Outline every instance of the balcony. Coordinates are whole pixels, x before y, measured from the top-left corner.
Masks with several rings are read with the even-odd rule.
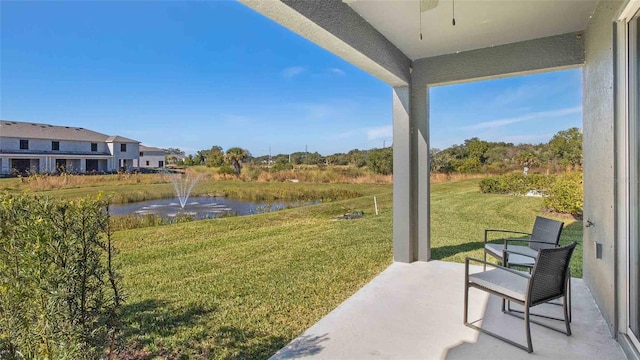
[[[272,359],[310,358],[315,359],[469,359],[528,359],[534,357],[548,359],[626,359],[621,347],[611,336],[589,290],[582,279],[572,279],[573,305],[572,336],[567,336],[532,323],[533,355],[467,327],[463,323],[464,264],[435,261],[430,262],[394,263],[359,291],[273,356]],[[482,318],[482,326],[520,343],[525,340],[523,320],[504,314],[500,310],[500,299],[471,288],[469,296],[469,321]],[[542,305],[533,308],[532,312],[560,316],[560,306]],[[563,325],[558,321],[548,320],[551,325]],[[482,267],[473,267],[473,271],[481,271]]]

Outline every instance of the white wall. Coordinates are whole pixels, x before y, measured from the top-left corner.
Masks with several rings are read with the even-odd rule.
[[[91,152],[91,141],[77,141],[57,140],[41,139],[19,138],[4,138],[4,136],[0,142],[0,150],[5,151],[16,151],[14,152],[34,151],[52,153],[99,153],[104,154],[109,152],[109,149],[106,143],[102,142],[93,142],[97,144],[97,152]],[[21,150],[19,145],[21,140],[29,140],[29,146],[28,150]],[[58,141],[60,146],[58,151],[52,151],[52,141]]]
[[[111,154],[112,158],[100,161],[100,171],[118,171],[120,160],[124,159],[127,160],[128,170],[134,170],[139,161],[139,143],[126,143],[127,148],[125,152],[120,152],[120,142],[113,143],[82,141],[74,141],[24,138],[12,138],[2,137],[0,140],[0,151],[22,154],[32,154],[37,171],[44,173],[56,172],[55,158],[65,158],[65,154],[85,154],[91,159],[91,154],[102,155]],[[73,172],[86,172],[86,158],[77,158],[77,156],[73,159],[67,159],[67,168]],[[10,160],[12,156],[7,156],[0,159],[0,174],[11,174],[11,169]],[[20,150],[20,140],[29,140],[29,146],[27,150]],[[59,150],[56,151],[52,150],[52,141],[59,141]],[[153,160],[153,167],[158,167],[158,160],[164,161],[164,154],[160,157]],[[97,143],[97,151],[91,151],[91,143]]]
[[[144,168],[157,168],[166,166],[165,157],[163,152],[151,152],[147,151],[143,152],[143,156],[140,156],[139,161],[139,167]],[[133,166],[137,166],[137,161],[135,161]],[[160,166],[160,162],[162,162],[164,166]],[[149,163],[147,166],[147,162]]]
[[[112,154],[115,162],[114,164],[115,168],[111,170],[118,170],[120,160],[130,160],[126,162],[128,163],[127,170],[134,170],[134,161],[137,163],[139,160],[139,143],[126,143],[126,151],[124,152],[121,151],[121,146],[122,142],[114,142],[112,143],[108,143],[109,147],[112,151]]]

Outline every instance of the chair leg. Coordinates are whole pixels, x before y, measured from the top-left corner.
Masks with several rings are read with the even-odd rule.
[[[525,327],[527,342],[527,351],[530,353],[534,352],[533,351],[531,336],[530,321],[530,312],[529,303],[525,304]]]
[[[486,247],[484,250],[484,256],[483,271],[486,271],[486,264],[487,258]]]
[[[469,282],[469,262],[465,260],[465,282],[464,303],[464,309],[463,320],[465,325],[468,324],[468,304]]]
[[[568,319],[570,323],[572,320],[572,302],[571,283],[571,276],[569,275],[568,283],[567,288],[567,292],[566,296],[568,297]]]
[[[463,318],[464,324],[468,324],[468,298],[469,288],[468,283],[469,282],[465,283],[464,302],[464,311]]]
[[[570,309],[568,309],[567,302],[568,302],[567,297],[569,296],[568,294],[564,296],[563,305],[564,317],[565,319],[566,335],[569,336],[573,333],[571,333],[570,322]]]

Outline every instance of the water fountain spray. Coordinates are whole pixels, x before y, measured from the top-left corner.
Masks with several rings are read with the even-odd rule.
[[[179,173],[171,174],[170,178],[179,201],[181,208],[184,209],[187,203],[187,201],[191,192],[200,178],[200,175],[193,175],[190,173],[181,174]]]

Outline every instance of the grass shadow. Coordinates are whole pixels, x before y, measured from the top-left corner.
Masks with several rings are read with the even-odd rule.
[[[196,326],[200,317],[214,311],[216,308],[206,308],[200,305],[192,304],[184,308],[172,308],[168,302],[157,300],[146,300],[124,306],[122,314],[123,331],[122,336],[123,350],[117,354],[119,359],[150,359],[160,355],[169,358],[181,358],[177,356],[172,356],[167,353],[168,349],[159,349],[160,353],[155,354],[145,350],[152,343],[156,345],[155,340],[169,337],[178,333],[181,328]]]
[[[189,359],[195,357],[199,359],[219,358],[228,359],[251,359],[268,358],[287,344],[290,338],[274,335],[267,332],[250,330],[232,326],[223,326],[211,328],[203,327],[199,330],[190,331],[189,337],[183,338],[176,338],[172,336],[185,332],[185,328],[197,329],[202,327],[198,325],[208,323],[205,318],[201,323],[201,318],[215,311],[216,307],[205,307],[193,304],[186,307],[174,308],[169,302],[157,300],[144,300],[124,307],[122,319],[123,331],[121,340],[123,346],[117,353],[117,358],[125,360],[147,360],[159,358],[166,359]],[[313,353],[315,347],[311,346],[307,353]],[[224,353],[216,352],[220,349],[224,349]]]
[[[123,322],[125,325],[124,334],[126,338],[138,335],[147,335],[152,334],[156,336],[166,337],[175,334],[180,327],[186,327],[195,325],[199,317],[216,310],[212,308],[207,308],[197,305],[191,305],[184,309],[177,309],[171,308],[167,302],[155,300],[145,300],[143,301],[125,306],[123,310]]]
[[[294,359],[315,355],[321,352],[324,348],[319,344],[330,339],[327,337],[327,333],[315,336],[311,335],[302,335],[286,346],[273,357],[275,360]]]
[[[432,259],[437,260],[441,260],[455,255],[461,253],[471,252],[476,250],[480,250],[484,248],[484,244],[482,240],[480,242],[474,241],[453,245],[449,245],[431,248],[431,255]]]
[[[571,262],[571,269],[572,277],[582,278],[582,259],[583,224],[582,220],[577,220],[563,227],[560,239],[560,245],[567,245],[574,241],[577,243]],[[478,238],[468,242],[450,245],[435,247],[431,248],[431,256],[433,260],[440,260],[453,257],[459,254],[477,252],[474,256],[482,258],[482,250],[484,246],[483,238]],[[492,243],[502,243],[505,238],[512,239],[528,239],[528,236],[498,236],[489,240]],[[488,255],[487,260],[494,259]],[[519,245],[525,243],[517,243]]]
[[[225,349],[226,354],[222,358],[230,360],[235,359],[267,359],[284,346],[286,345],[288,339],[283,336],[278,336],[260,331],[254,331],[231,326],[221,326],[214,334],[213,344],[208,345],[214,349]],[[201,353],[207,358],[213,356],[208,352],[212,350],[204,349]]]

